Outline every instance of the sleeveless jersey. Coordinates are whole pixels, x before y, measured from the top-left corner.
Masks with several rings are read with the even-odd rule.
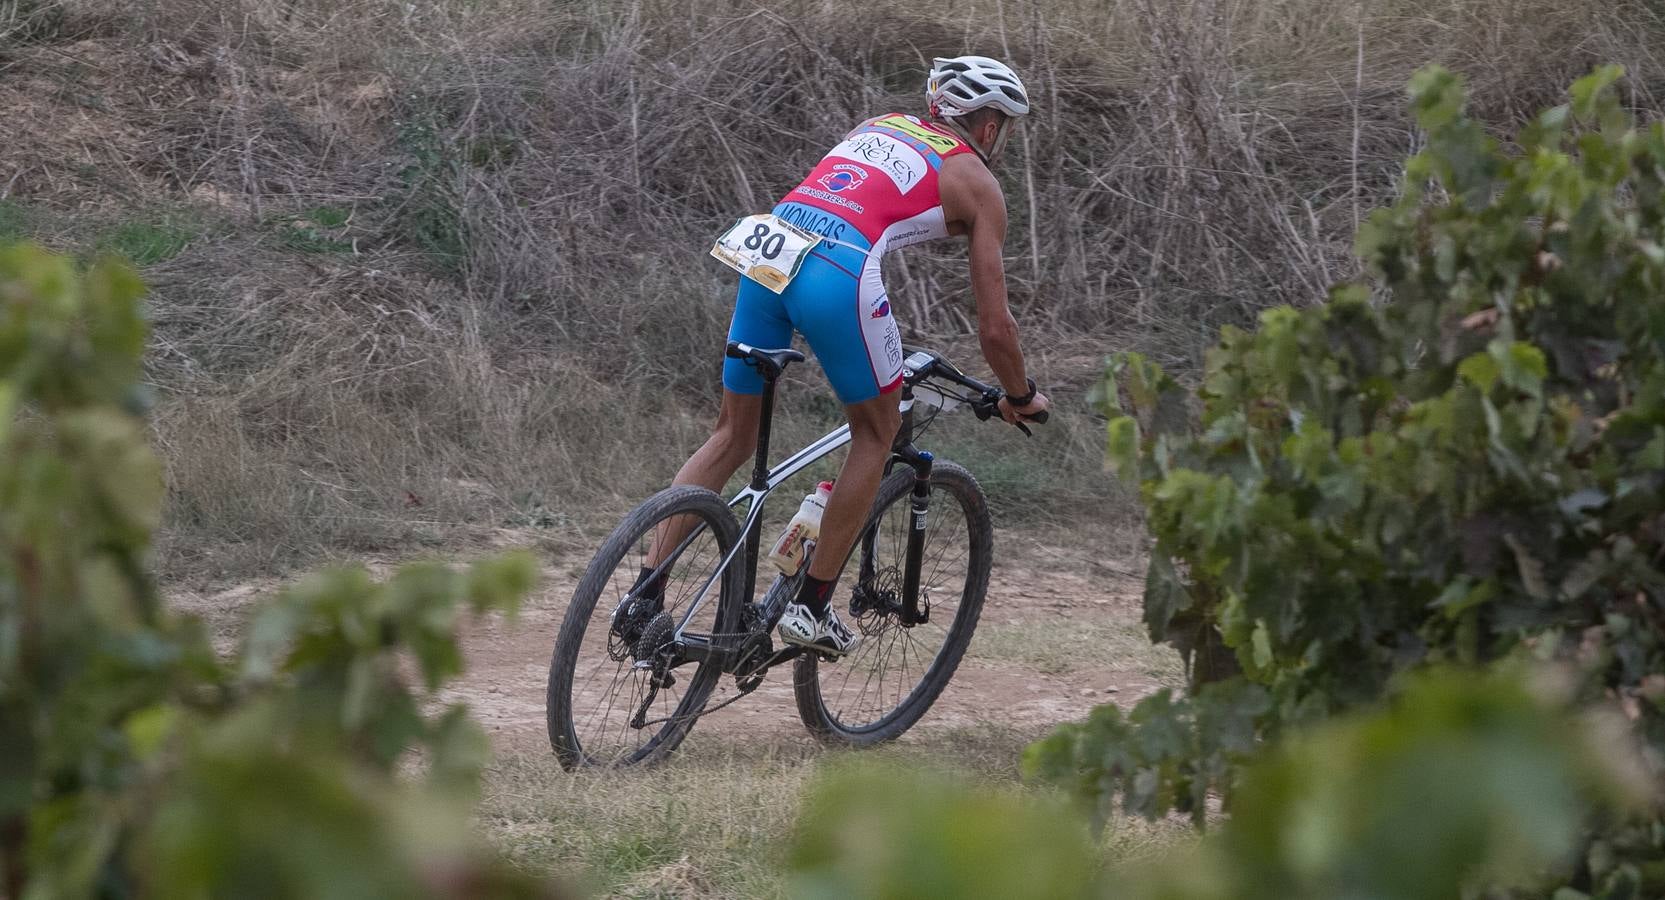
[[[783,220],[827,238],[813,249],[797,277],[780,297],[742,277],[729,338],[764,347],[788,346],[794,328],[805,336],[843,403],[859,402],[895,389],[902,382],[903,358],[900,335],[881,276],[881,261],[887,251],[949,235],[939,192],[939,172],[944,159],[973,149],[950,131],[910,115],[893,113],[866,120],[849,133],[772,211]],[[725,361],[724,385],[739,394],[758,394],[763,389],[760,376],[735,360]]]
[[[784,212],[776,211],[783,219],[827,237],[848,249],[857,249],[872,258],[874,267],[886,252],[911,244],[948,236],[941,206],[938,179],[943,159],[973,150],[970,146],[947,129],[910,115],[892,112],[863,122],[825,156],[810,174],[781,200]]]

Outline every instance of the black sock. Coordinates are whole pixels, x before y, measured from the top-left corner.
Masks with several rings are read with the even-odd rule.
[[[818,618],[825,618],[837,579],[824,581],[806,574],[798,596],[797,602],[805,607]]]
[[[642,597],[655,598],[662,597],[665,589],[669,573],[664,573],[651,585],[645,588],[643,586],[654,571],[654,567],[642,566],[638,576],[631,590]]]

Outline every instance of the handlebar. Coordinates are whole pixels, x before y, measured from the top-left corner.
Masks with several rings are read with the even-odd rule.
[[[988,421],[991,417],[1004,419],[999,414],[998,401],[1006,395],[1000,388],[990,388],[982,397],[970,404],[973,412],[979,420]],[[1020,414],[1020,420],[1014,424],[1027,436],[1033,436],[1031,431],[1024,423],[1028,421],[1038,424],[1046,423],[1050,415],[1046,409],[1032,414]]]
[[[975,397],[958,397],[967,403],[979,420],[986,421],[992,418],[999,418],[998,401],[1007,394],[1000,388],[987,384],[960,371],[939,354],[925,349],[908,347],[904,368],[904,379],[910,386],[919,384],[929,378],[939,378],[975,393]],[[1025,421],[1043,424],[1049,419],[1049,412],[1044,410],[1024,417],[1015,424],[1027,436],[1033,435]]]

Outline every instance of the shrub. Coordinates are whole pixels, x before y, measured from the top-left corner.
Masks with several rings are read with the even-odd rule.
[[[1470,672],[1447,670],[1416,675],[1388,708],[1348,716],[1302,734],[1247,766],[1232,817],[1211,837],[1152,859],[1096,870],[1082,821],[1038,798],[1007,791],[986,791],[940,774],[878,771],[825,778],[813,791],[793,856],[797,896],[874,898],[955,897],[1115,898],[1119,900],[1414,900],[1475,895],[1479,881],[1521,885],[1545,867],[1565,860],[1578,845],[1580,817],[1594,808],[1619,814],[1648,791],[1633,760],[1614,752],[1609,729],[1566,711],[1564,698],[1543,687],[1530,690],[1514,672],[1476,679]],[[1102,740],[1093,747],[1106,758],[1131,751]],[[1158,729],[1146,728],[1142,740],[1162,741]]]
[[[1665,765],[1665,395],[1665,124],[1637,127],[1615,98],[1618,67],[1605,67],[1572,85],[1572,103],[1542,112],[1507,150],[1465,114],[1460,80],[1436,66],[1413,79],[1410,98],[1428,148],[1408,162],[1402,200],[1368,218],[1356,241],[1385,304],[1362,283],[1337,287],[1323,308],[1268,310],[1254,334],[1226,328],[1194,393],[1134,354],[1117,358],[1104,396],[1114,409],[1118,385],[1128,404],[1108,424],[1111,455],[1123,477],[1139,483],[1156,541],[1143,604],[1151,635],[1188,653],[1198,682],[1218,680],[1189,700],[1149,699],[1125,719],[1111,710],[1060,732],[1031,752],[1031,770],[1067,777],[1107,805],[1115,798],[1148,815],[1176,806],[1201,814],[1201,799],[1213,790],[1234,797],[1240,761],[1260,740],[1392,693],[1405,673],[1434,664],[1484,664],[1519,654],[1565,662],[1581,672],[1580,700],[1614,702],[1648,744],[1655,779]],[[1665,821],[1629,829],[1607,822],[1581,864],[1559,874],[1571,887],[1609,898],[1665,892]]]
[[[108,259],[81,276],[72,260],[21,245],[0,250],[0,896],[104,896],[535,896],[550,892],[475,851],[466,838],[467,804],[486,751],[485,737],[457,705],[432,714],[438,688],[462,667],[455,633],[460,610],[513,609],[536,571],[525,556],[505,556],[458,572],[435,564],[408,567],[381,585],[356,568],[329,572],[302,582],[256,613],[240,648],[225,657],[216,653],[200,624],[167,611],[145,566],[163,495],[160,466],[147,445],[139,362],[146,338],[135,275]],[[413,747],[419,749],[426,773],[408,785],[394,775]],[[420,676],[415,690],[400,671]]]

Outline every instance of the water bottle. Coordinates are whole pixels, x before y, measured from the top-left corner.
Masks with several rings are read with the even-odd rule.
[[[833,482],[823,481],[818,484],[815,490],[805,497],[797,512],[774,544],[768,556],[784,575],[790,577],[797,574],[805,559],[806,543],[817,539],[822,514],[833,487]]]

